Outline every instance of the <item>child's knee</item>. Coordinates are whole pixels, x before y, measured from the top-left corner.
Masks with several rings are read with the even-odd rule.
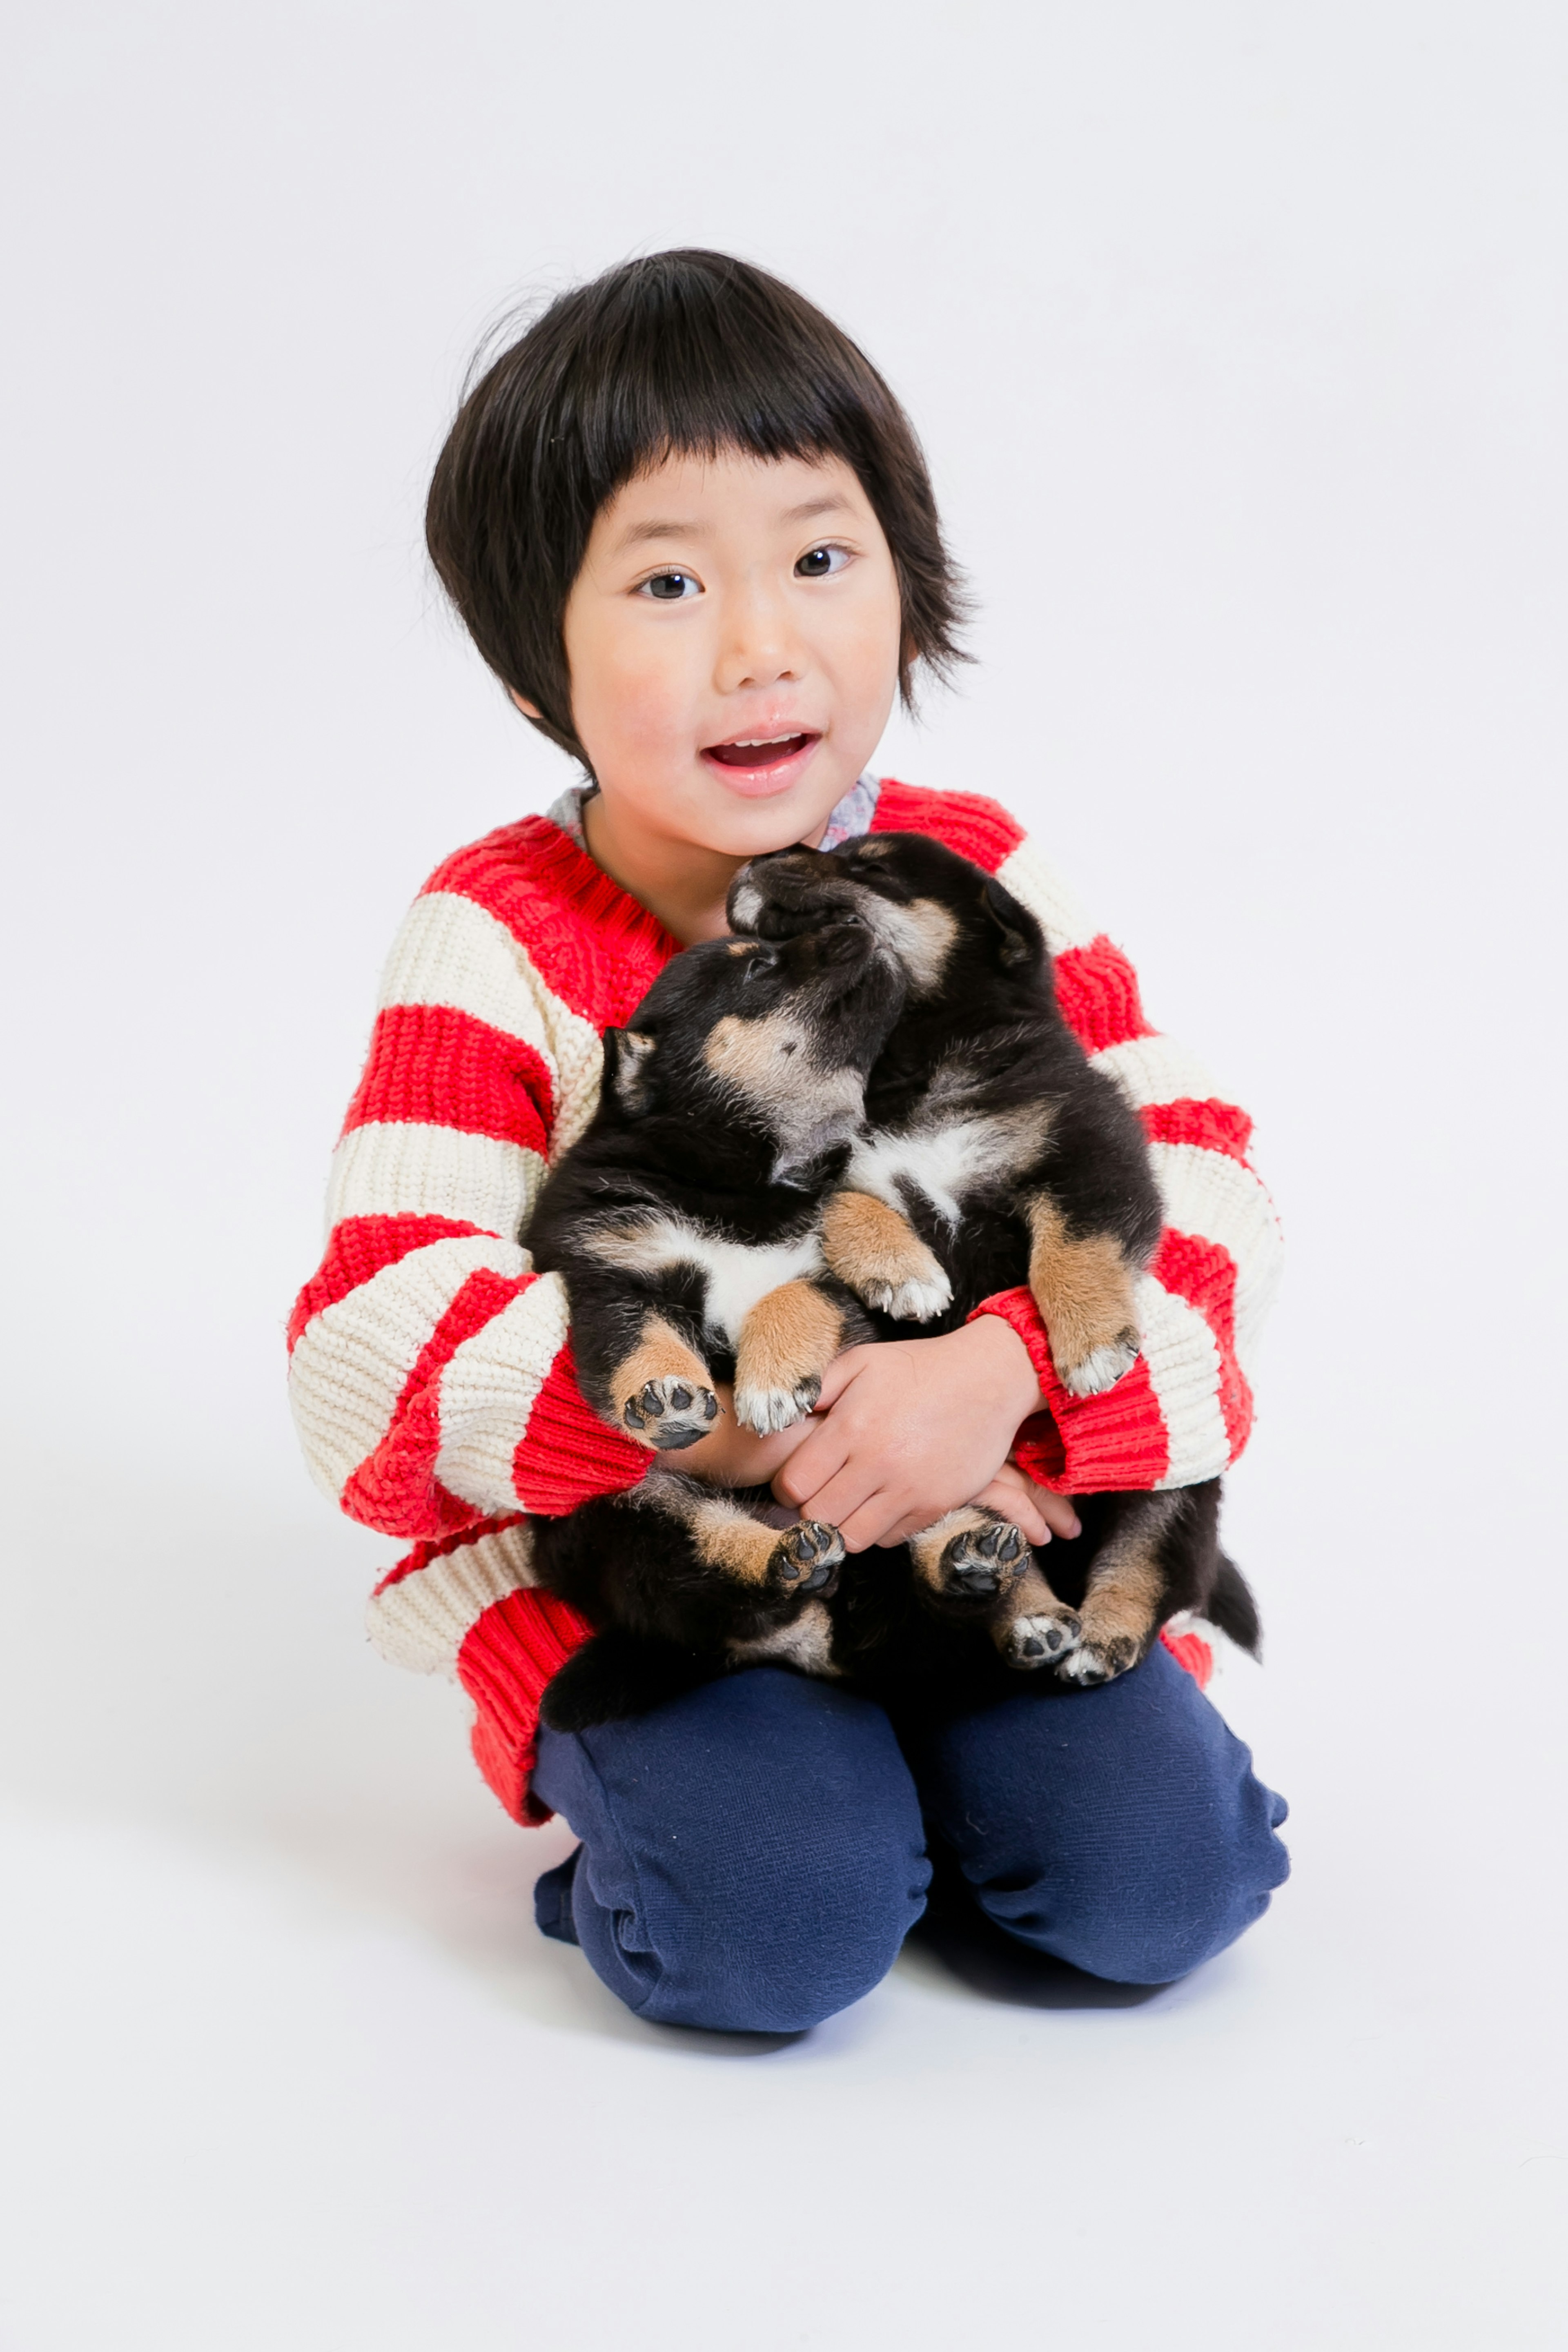
[[[629,2005],[650,2021],[731,2031],[795,2032],[812,2026],[859,1999],[884,1977],[922,1906],[929,1874],[918,1797],[884,1715],[866,1703],[774,1670],[740,1675],[643,1720],[569,1742],[550,1736],[541,1748],[547,1801],[556,1802],[584,1838],[570,1892],[574,1931],[597,1974]]]
[[[962,1859],[983,1907],[1013,1935],[1097,1975],[1125,1982],[1166,1982],[1216,1955],[1258,1917],[1289,1867],[1278,1831],[1285,1804],[1253,1776],[1249,1754],[1173,1660],[1158,1651],[1132,1674],[1099,1690],[1056,1700],[1024,1700],[952,1727],[934,1762],[937,1824]]]
[[[1226,1948],[1267,1910],[1272,1891],[1289,1876],[1289,1856],[1274,1830],[1284,1816],[1284,1803],[1247,1773],[1226,1803],[1212,1808],[1194,1805],[1184,1822],[1166,1818],[1150,1823],[1145,1833],[1114,1834],[1057,1844],[1034,1882],[978,1888],[982,1906],[1008,1931],[1094,1975],[1122,1983],[1162,1984],[1181,1977]]]

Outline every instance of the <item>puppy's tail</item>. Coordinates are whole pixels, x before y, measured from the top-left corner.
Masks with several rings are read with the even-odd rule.
[[[1218,1572],[1204,1614],[1234,1643],[1256,1658],[1261,1656],[1262,1633],[1259,1612],[1249,1587],[1236,1563],[1222,1552],[1219,1556]]]

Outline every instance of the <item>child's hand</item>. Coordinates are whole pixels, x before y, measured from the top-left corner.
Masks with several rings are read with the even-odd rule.
[[[998,1318],[985,1317],[942,1337],[851,1348],[828,1368],[816,1412],[773,1481],[775,1494],[810,1517],[838,1527],[850,1551],[904,1540],[962,1503],[984,1501],[1016,1520],[1034,1541],[1047,1540],[1053,1521],[1063,1535],[1077,1530],[1070,1506],[1055,1497],[1049,1519],[1041,1493],[1019,1473],[1001,1476],[1021,1423],[1041,1406],[1037,1381],[1024,1342]]]

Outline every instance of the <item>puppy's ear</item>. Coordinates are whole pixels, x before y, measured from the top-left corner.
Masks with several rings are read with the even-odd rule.
[[[657,1038],[648,1033],[612,1028],[605,1029],[603,1038],[605,1059],[604,1085],[611,1090],[623,1110],[634,1117],[645,1115],[652,1107],[651,1060],[657,1047]]]
[[[982,888],[981,901],[984,911],[999,934],[999,958],[1004,970],[1022,971],[1037,961],[1042,949],[1038,929],[1016,899],[994,877],[987,877]]]

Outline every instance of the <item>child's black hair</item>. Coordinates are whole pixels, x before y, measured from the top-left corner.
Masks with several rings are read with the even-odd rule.
[[[505,685],[538,707],[542,730],[578,759],[562,618],[598,510],[627,480],[672,454],[714,456],[731,447],[764,459],[840,457],[857,475],[889,542],[900,583],[903,621],[900,688],[908,705],[917,661],[941,672],[964,657],[955,639],[963,611],[957,574],[944,546],[924,456],[907,416],[881,376],[843,331],[795,290],[755,266],[716,252],[688,248],[631,260],[561,296],[468,387],[436,467],[426,508],[426,541],[439,576],[485,660]]]

